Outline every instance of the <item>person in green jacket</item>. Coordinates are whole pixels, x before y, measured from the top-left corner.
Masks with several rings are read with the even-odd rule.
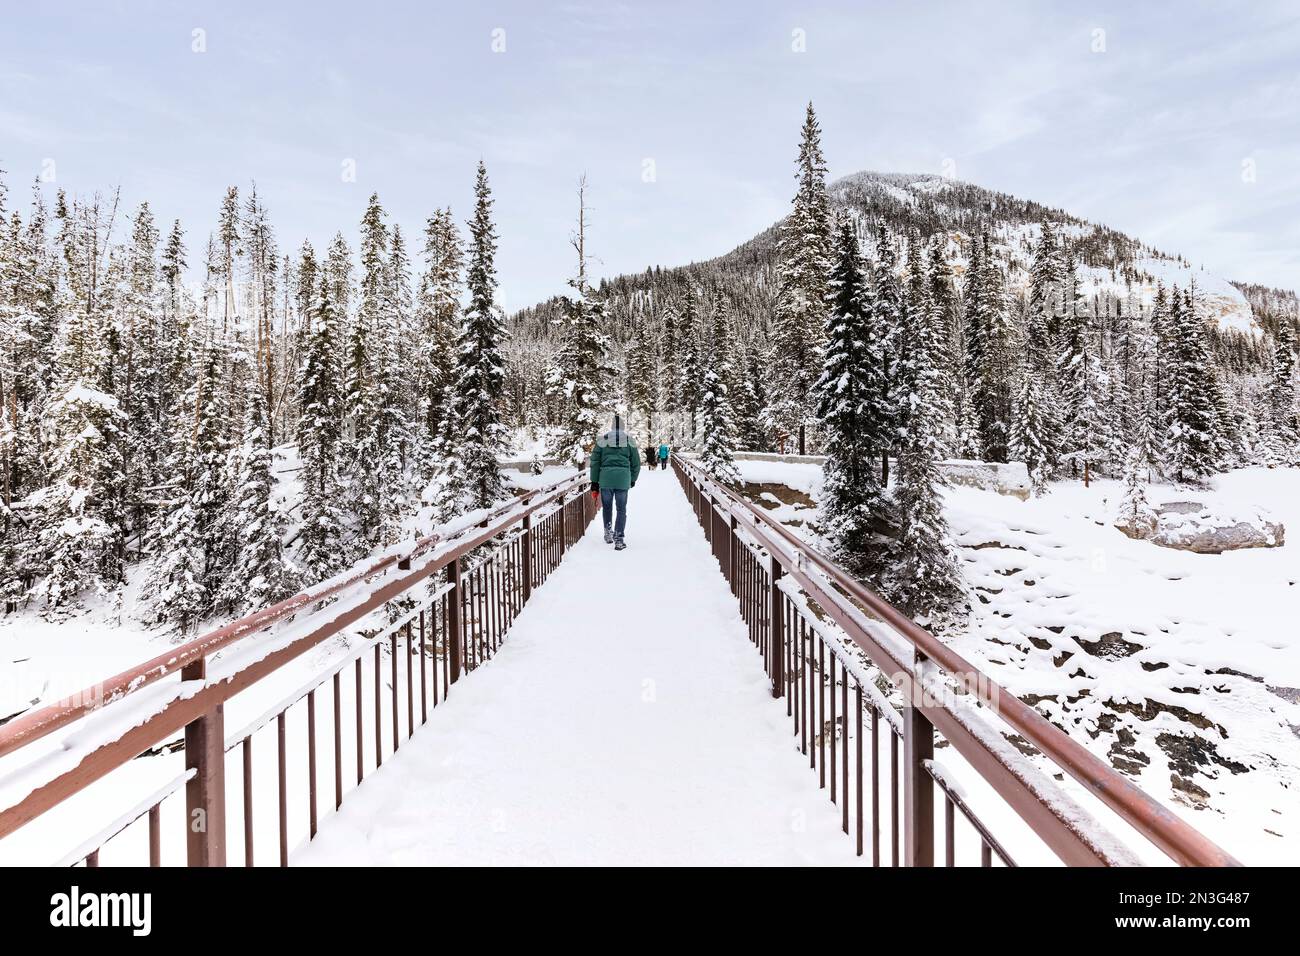
[[[614,544],[616,551],[625,549],[626,506],[628,489],[635,486],[641,466],[641,456],[636,444],[622,427],[621,417],[616,414],[612,429],[598,438],[590,456],[590,478],[593,492],[600,492],[605,542]],[[617,517],[611,522],[616,505]]]

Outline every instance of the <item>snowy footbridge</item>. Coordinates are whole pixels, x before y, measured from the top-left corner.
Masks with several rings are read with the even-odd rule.
[[[1011,865],[1015,863],[1231,865],[1233,858],[754,506],[708,479],[689,460],[673,458],[673,472],[644,474],[630,498],[629,549],[616,553],[603,542],[583,476],[523,496],[445,538],[430,538],[194,641],[51,707],[20,716],[0,729],[0,842],[35,840],[50,862],[231,864],[742,864]],[[385,604],[391,624],[349,644],[340,637]]]

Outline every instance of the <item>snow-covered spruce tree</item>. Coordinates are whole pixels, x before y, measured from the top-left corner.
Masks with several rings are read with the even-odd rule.
[[[955,447],[956,458],[968,460],[984,460],[984,450],[980,432],[978,417],[970,391],[964,384],[958,394],[958,399]]]
[[[419,329],[416,324],[411,279],[411,262],[400,226],[394,223],[390,235],[389,258],[386,273],[386,303],[392,317],[387,325],[388,334],[394,339],[389,348],[390,362],[383,374],[388,380],[390,399],[386,405],[385,422],[388,442],[397,449],[401,471],[405,477],[407,463],[419,433],[419,403],[411,371],[417,363]]]
[[[1031,369],[1026,369],[1022,375],[1013,411],[1009,450],[1012,459],[1024,462],[1028,472],[1033,493],[1039,495],[1045,493],[1057,454],[1051,443],[1054,430],[1049,423],[1050,409],[1043,406],[1037,378]]]
[[[1227,392],[1218,369],[1212,366],[1207,371],[1207,382],[1210,393],[1212,416],[1213,453],[1216,470],[1226,471],[1238,466],[1242,463],[1238,456],[1240,420]]]
[[[751,340],[743,344],[739,350],[737,373],[734,377],[736,388],[733,404],[738,445],[743,450],[762,452],[769,450],[769,443],[764,426],[764,413],[767,395],[762,359],[755,343]]]
[[[1278,446],[1284,450],[1290,448],[1292,458],[1300,451],[1296,446],[1300,439],[1300,423],[1297,419],[1295,373],[1296,368],[1295,337],[1290,321],[1285,316],[1280,318],[1274,338],[1274,349],[1267,390],[1268,424]]]
[[[1126,463],[1124,472],[1125,492],[1118,509],[1116,525],[1132,538],[1147,538],[1155,530],[1156,516],[1149,500],[1148,488],[1152,470],[1153,437],[1149,418],[1143,415]]]
[[[1184,294],[1175,287],[1170,298],[1170,322],[1173,338],[1169,365],[1167,433],[1165,453],[1168,475],[1177,482],[1199,483],[1215,470],[1214,414],[1209,378],[1212,373],[1209,356],[1205,345],[1205,325],[1195,309],[1192,293]]]
[[[662,332],[659,353],[659,365],[657,377],[657,407],[667,411],[679,409],[679,391],[676,375],[679,364],[678,351],[680,317],[677,311],[671,304],[664,308],[661,321]]]
[[[742,372],[737,358],[739,350],[733,314],[720,289],[715,289],[713,299],[708,337],[709,341],[706,353],[721,353],[726,374],[723,384],[727,387],[728,400],[733,410],[733,425],[734,419],[735,397],[737,393],[737,380]]]
[[[912,386],[906,398],[908,404],[907,429],[901,441],[894,495],[898,509],[900,528],[893,569],[885,581],[892,598],[909,614],[927,621],[958,614],[965,591],[943,511],[941,460],[943,417],[939,373],[930,360],[933,349],[930,330],[924,325],[909,341]]]
[[[131,241],[126,253],[125,278],[119,293],[117,308],[125,346],[125,364],[121,397],[124,435],[124,493],[128,502],[141,502],[144,488],[157,482],[166,453],[163,406],[163,380],[167,358],[160,350],[162,344],[160,319],[162,310],[156,253],[159,234],[147,203],[142,203],[133,219]],[[137,505],[133,516],[140,532],[141,513]]]
[[[1089,377],[1092,371],[1089,348],[1090,338],[1087,315],[1069,291],[1077,286],[1075,279],[1077,269],[1072,254],[1067,254],[1062,280],[1063,310],[1058,319],[1055,338],[1056,344],[1055,376],[1060,394],[1060,420],[1059,451],[1061,462],[1069,462],[1071,476],[1079,476],[1081,462],[1094,452],[1092,448],[1082,449],[1085,438],[1093,432],[1086,418],[1095,406],[1094,379]]]
[[[1104,430],[1100,461],[1108,474],[1121,473],[1128,454],[1129,448],[1125,430],[1131,399],[1113,352],[1106,354],[1107,340],[1103,332],[1098,328],[1096,347],[1097,354],[1106,356],[1101,360],[1103,419]],[[1095,318],[1095,322],[1101,323],[1100,318]]]
[[[297,349],[300,360],[304,360],[307,352],[307,344],[312,326],[312,312],[321,273],[321,265],[310,242],[305,239],[300,248],[296,267],[293,278],[292,295],[299,322],[297,328]]]
[[[274,317],[280,265],[278,248],[265,204],[261,200],[253,183],[245,199],[242,218],[244,254],[247,266],[250,319],[254,322],[252,371],[253,387],[261,391],[267,409],[272,406],[278,369]],[[273,427],[268,417],[266,436],[267,445],[273,444]],[[241,411],[247,416],[247,407]]]
[[[150,601],[147,619],[150,623],[168,623],[179,633],[188,633],[204,618],[212,602],[205,581],[206,552],[199,535],[199,515],[191,489],[182,487],[174,492],[177,498],[151,539],[153,556],[147,570],[143,595]]]
[[[925,246],[923,270],[918,282],[917,313],[921,320],[912,333],[926,338],[927,360],[935,375],[938,388],[935,397],[938,422],[939,453],[942,459],[954,453],[957,442],[957,398],[959,393],[961,370],[951,352],[951,315],[952,309],[951,270],[946,258],[942,237],[935,237]]]
[[[102,595],[116,590],[124,578],[125,509],[123,500],[125,465],[125,414],[113,389],[120,370],[121,336],[107,294],[99,296],[99,280],[111,291],[122,281],[120,264],[111,258],[105,275],[98,275],[108,222],[97,199],[64,211],[60,241],[66,266],[59,294],[64,320],[56,347],[57,380],[41,426],[46,471],[51,483],[36,494],[41,562],[47,576],[40,588],[47,614],[58,616],[77,604],[83,591],[92,590]]]
[[[905,399],[904,380],[907,370],[906,335],[906,307],[903,288],[898,271],[898,262],[893,240],[882,223],[877,233],[876,250],[875,288],[872,333],[879,359],[878,393],[872,401],[881,411],[884,428],[881,438],[881,487],[888,487],[890,455],[894,454],[905,425]]]
[[[345,508],[356,520],[356,539],[350,550],[352,559],[359,558],[380,542],[382,483],[393,478],[389,472],[390,458],[381,438],[381,421],[387,396],[378,368],[388,360],[383,354],[383,326],[388,318],[385,299],[388,232],[384,212],[376,194],[372,194],[361,222],[360,233],[361,270],[356,311],[349,328],[346,356],[346,384],[344,399],[348,453],[344,467],[346,494]]]
[[[1030,270],[1030,281],[1027,299],[1026,326],[1026,349],[1031,368],[1049,384],[1055,373],[1055,338],[1059,330],[1059,320],[1063,267],[1054,232],[1049,222],[1043,221],[1041,228],[1040,238],[1035,248]]]
[[[235,260],[242,252],[240,245],[240,222],[238,188],[232,186],[227,189],[220,211],[217,240],[219,257],[215,263],[218,277],[222,288],[222,336],[227,335],[237,317]]]
[[[1169,412],[1170,398],[1172,391],[1172,373],[1175,335],[1171,323],[1168,294],[1162,284],[1158,284],[1149,316],[1153,347],[1151,378],[1149,388],[1151,395],[1151,411],[1158,429],[1155,433],[1155,441],[1158,449],[1163,450],[1165,425]]]
[[[272,474],[273,454],[268,444],[267,409],[260,389],[253,389],[249,397],[242,452],[227,521],[236,531],[237,550],[231,571],[218,594],[216,604],[219,610],[240,615],[258,610],[294,594],[299,582],[299,572],[284,551],[285,516],[273,501],[274,478]]]
[[[684,298],[678,333],[677,344],[678,366],[674,369],[670,368],[668,374],[675,376],[677,383],[676,391],[679,409],[685,416],[693,434],[701,398],[701,384],[703,377],[702,333],[701,320],[697,306],[697,293],[693,286],[688,285]]]
[[[10,505],[47,484],[43,458],[43,441],[40,425],[55,385],[55,335],[59,317],[56,292],[59,261],[47,250],[46,235],[47,211],[38,184],[34,187],[30,218],[24,227],[15,211],[9,220],[7,238],[3,241],[6,277],[0,287],[9,291],[0,295],[0,405],[10,424],[11,439],[0,451],[0,500]],[[0,236],[6,236],[4,223],[0,220]]]
[[[609,358],[609,341],[605,330],[606,318],[603,303],[588,283],[585,244],[586,211],[584,179],[579,182],[579,211],[577,227],[570,241],[578,257],[576,275],[568,281],[573,293],[563,298],[563,338],[558,358],[548,376],[547,392],[561,404],[565,414],[551,451],[554,457],[576,468],[581,469],[605,419],[613,373]]]
[[[423,253],[424,270],[421,274],[417,302],[417,325],[420,336],[420,351],[417,357],[417,389],[420,405],[420,420],[424,429],[423,446],[429,450],[427,462],[421,462],[421,477],[431,478],[430,468],[441,451],[451,413],[451,404],[457,369],[456,343],[462,287],[461,274],[463,256],[460,235],[449,208],[436,210],[426,223]]]
[[[625,352],[626,373],[624,377],[626,384],[626,404],[630,413],[638,416],[649,425],[657,408],[657,391],[655,385],[655,371],[658,361],[656,344],[650,330],[643,325],[632,329],[631,336]],[[646,439],[650,440],[653,429],[647,428]]]
[[[392,235],[385,222],[386,215],[376,195],[372,193],[361,226],[361,274],[357,308],[349,335],[345,405],[351,439],[346,467],[347,483],[346,509],[355,519],[356,536],[351,555],[357,559],[377,546],[392,543],[400,535],[401,521],[410,498],[403,457],[411,441],[405,383],[407,372],[401,363],[400,339],[409,316],[402,314],[407,303],[397,301],[409,280],[394,275],[394,268],[407,269],[404,249],[399,249],[397,259],[392,256]]]
[[[160,297],[162,312],[159,334],[160,373],[159,402],[163,448],[159,450],[160,472],[165,472],[184,443],[177,445],[177,438],[183,438],[185,433],[176,427],[177,419],[186,417],[184,395],[192,379],[194,356],[192,331],[196,318],[192,299],[183,286],[183,278],[188,265],[183,231],[178,220],[174,221],[161,253],[159,271],[162,286]]]
[[[988,309],[986,287],[989,276],[984,266],[984,258],[988,251],[987,244],[983,236],[973,238],[968,271],[963,300],[963,337],[964,351],[963,377],[974,406],[977,422],[982,402],[979,385],[981,373],[984,366],[985,330]]]
[[[932,237],[926,246],[926,288],[929,320],[934,348],[932,362],[941,375],[941,394],[945,416],[944,454],[953,454],[956,441],[958,410],[963,382],[961,318],[958,309],[953,270],[948,259],[946,235],[939,234]]]
[[[1109,313],[1109,336],[1111,343],[1111,357],[1118,382],[1125,394],[1131,394],[1140,388],[1141,378],[1138,363],[1140,352],[1140,331],[1137,326],[1137,315],[1127,311],[1123,300],[1115,298],[1113,313]],[[1128,436],[1132,423],[1127,406],[1119,412],[1124,434]]]
[[[235,414],[242,414],[247,402],[236,412],[230,394],[237,392],[244,398],[257,388],[250,374],[251,361],[237,333],[227,344],[211,331],[199,375],[199,408],[193,437],[191,491],[196,513],[196,537],[204,550],[205,561],[202,581],[209,597],[208,612],[214,611],[216,598],[233,568],[239,545],[236,531],[229,520],[238,463],[238,449],[242,441],[243,422],[235,423]]]
[[[1114,458],[1118,447],[1116,409],[1111,399],[1114,388],[1111,372],[1098,354],[1099,340],[1090,327],[1091,323],[1086,315],[1078,314],[1075,327],[1078,333],[1074,343],[1080,350],[1062,370],[1063,397],[1070,416],[1062,430],[1066,447],[1060,460],[1070,463],[1072,474],[1081,475],[1086,486],[1099,470],[1104,471]],[[1063,318],[1063,324],[1071,321],[1068,316]]]
[[[301,526],[297,556],[309,583],[328,577],[343,567],[344,518],[339,505],[339,461],[342,432],[343,401],[339,357],[340,339],[337,314],[332,297],[332,283],[328,274],[321,274],[313,308],[307,356],[301,379],[299,404],[302,411],[297,433],[302,480]]]
[[[731,377],[730,364],[727,351],[714,348],[710,352],[700,386],[700,405],[697,417],[696,431],[699,442],[699,464],[712,478],[726,485],[734,485],[740,483],[740,475],[735,463],[736,436],[731,406],[726,383]]]
[[[923,248],[914,237],[909,237],[906,243],[905,281],[903,287],[901,320],[901,330],[894,347],[896,359],[892,387],[897,402],[896,431],[895,444],[900,446],[908,431],[910,414],[914,405],[912,398],[918,382],[917,354],[923,347],[928,348],[929,332],[929,299]],[[937,426],[942,437],[943,409],[937,409],[940,421]],[[941,393],[936,393],[935,401],[942,401]],[[940,436],[940,449],[944,444]]]
[[[76,606],[84,592],[91,590],[102,597],[118,587],[124,578],[123,531],[117,492],[123,471],[122,430],[125,418],[116,398],[75,379],[65,387],[48,407],[46,430],[49,437],[49,470],[54,482],[40,493],[41,520],[39,536],[47,575],[40,588],[48,615],[57,616]]]
[[[865,573],[870,557],[871,520],[882,496],[875,459],[881,452],[886,421],[879,403],[879,355],[871,352],[873,317],[855,229],[850,219],[841,219],[836,235],[835,262],[831,275],[831,305],[827,315],[822,373],[816,384],[817,410],[826,456],[823,491],[820,503],[820,521],[836,558],[856,573]]]
[[[820,363],[820,346],[826,306],[831,250],[831,223],[825,183],[826,167],[820,144],[820,130],[811,102],[807,109],[796,166],[797,188],[790,213],[779,227],[779,259],[773,336],[779,368],[774,380],[773,420],[787,442],[797,439],[801,427],[813,408],[812,390]]]
[[[458,375],[454,394],[453,411],[456,443],[442,461],[445,486],[468,509],[487,508],[500,500],[504,492],[498,461],[507,447],[507,431],[501,420],[499,404],[505,375],[500,349],[508,333],[503,318],[495,304],[496,279],[495,268],[496,236],[491,217],[492,198],[484,163],[479,163],[475,188],[476,201],[473,218],[469,221],[470,251],[467,278],[469,300],[458,342]]]
[[[22,516],[12,507],[47,485],[45,437],[42,427],[50,397],[54,392],[54,336],[58,318],[56,303],[57,260],[46,251],[47,212],[38,184],[34,188],[30,217],[25,226],[16,211],[4,220],[5,184],[0,177],[0,613],[12,610],[26,600],[28,585],[41,573],[42,558],[37,536],[39,525],[30,512]]]
[[[329,283],[330,302],[336,318],[341,336],[351,309],[354,293],[352,252],[342,233],[338,232],[331,241],[322,268],[323,273]],[[340,339],[339,348],[345,344]]]
[[[968,301],[968,334],[973,329],[978,330],[979,346],[972,357],[969,336],[967,371],[972,403],[978,420],[981,444],[985,459],[996,462],[1007,462],[1017,352],[1016,331],[1008,315],[1001,271],[989,247],[988,235],[981,238],[978,275],[972,275],[972,285],[978,286],[979,294],[975,301]]]
[[[184,257],[179,230],[174,227],[163,256],[162,272],[167,286],[166,296],[170,345],[168,354],[171,397],[166,422],[168,456],[155,497],[170,499],[157,510],[146,537],[148,559],[141,596],[146,603],[140,617],[150,624],[168,624],[179,633],[188,633],[206,616],[211,604],[206,582],[206,556],[208,543],[201,539],[199,515],[195,500],[200,416],[214,412],[205,390],[213,386],[203,377],[210,363],[217,361],[206,350],[196,355],[195,337],[200,333],[192,303],[179,286]],[[215,400],[221,402],[225,391],[217,386]]]

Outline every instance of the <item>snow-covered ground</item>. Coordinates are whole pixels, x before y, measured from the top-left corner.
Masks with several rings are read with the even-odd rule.
[[[946,509],[973,597],[970,624],[945,638],[1004,687],[1036,704],[1040,711],[1243,860],[1250,863],[1294,863],[1300,844],[1300,576],[1294,535],[1300,534],[1300,470],[1253,468],[1219,476],[1206,492],[1155,485],[1152,502],[1199,500],[1226,514],[1260,507],[1285,524],[1292,541],[1283,547],[1201,555],[1130,539],[1113,527],[1113,510],[1123,490],[1116,481],[1055,482],[1048,496],[1027,501],[971,488],[949,488]],[[750,482],[787,486],[766,490],[759,500],[799,532],[812,535],[821,477],[817,465],[741,462],[742,475]]]
[[[292,858],[297,864],[396,865],[574,864],[852,864],[852,842],[839,831],[839,815],[793,751],[785,708],[773,703],[759,656],[749,642],[733,598],[673,474],[659,472],[642,476],[630,499],[627,551],[617,553],[602,541],[599,517],[522,614],[498,656],[431,716],[429,723],[344,804],[342,811]]]
[[[546,458],[555,439],[556,429],[545,427],[516,428],[511,434],[505,457],[506,461],[530,461],[533,457]]]

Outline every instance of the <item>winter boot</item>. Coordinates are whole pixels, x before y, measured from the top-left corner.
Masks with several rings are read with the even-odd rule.
[[[614,541],[614,550],[619,551],[626,549],[627,546],[625,541],[621,535]]]
[[[604,532],[604,540],[606,544],[614,543],[614,536],[613,532],[610,528],[606,528]]]

